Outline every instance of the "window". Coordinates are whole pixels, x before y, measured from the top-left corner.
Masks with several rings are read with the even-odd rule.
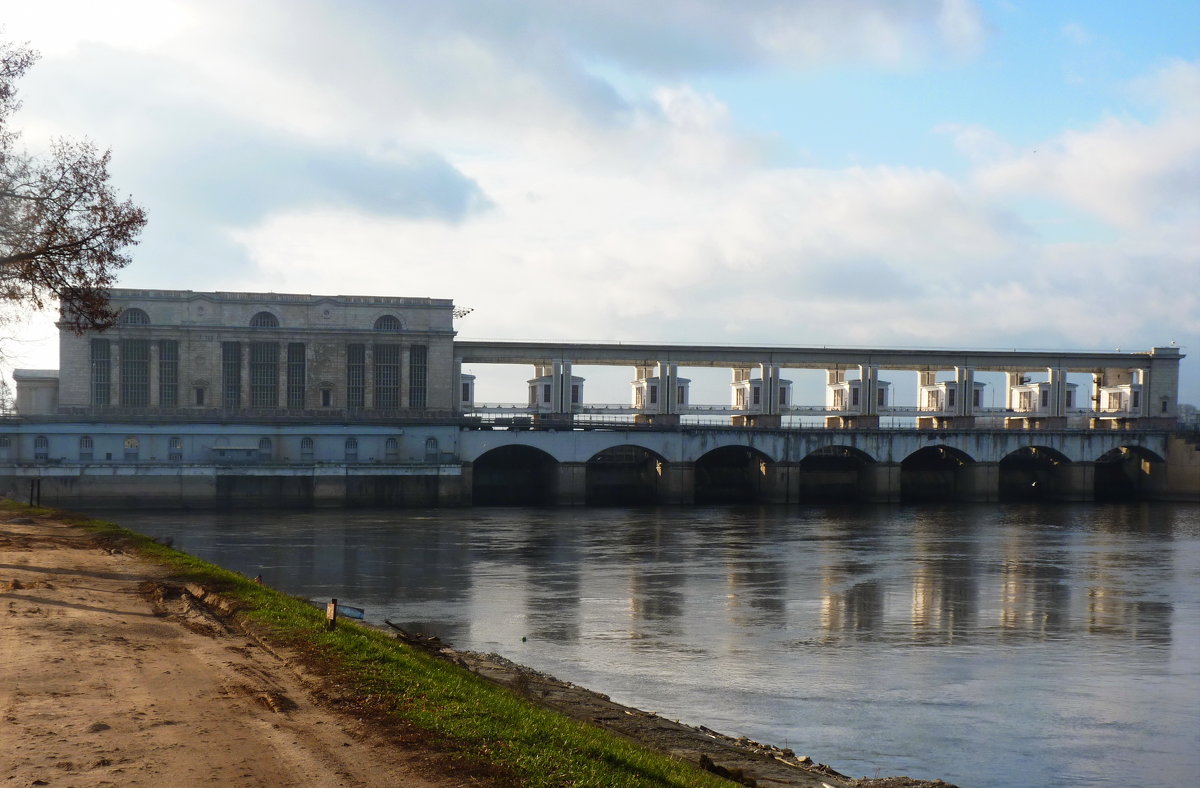
[[[542,399],[543,403],[549,403],[551,400],[551,384],[543,384],[542,388],[543,392]]]
[[[138,437],[134,436],[129,436],[124,441],[124,457],[125,461],[137,461],[139,457],[140,441]]]
[[[249,348],[250,401],[253,408],[274,408],[278,406],[278,344],[271,342],[251,342]]]
[[[250,326],[256,328],[275,328],[279,327],[279,319],[273,314],[266,311],[262,311],[255,314],[251,319]]]
[[[880,387],[877,391],[877,406],[886,406],[886,389]],[[783,404],[783,394],[781,389],[781,404]]]
[[[119,324],[128,326],[133,325],[150,325],[150,320],[148,314],[143,310],[139,308],[128,308],[121,312],[118,320]]]
[[[111,353],[109,339],[91,339],[91,404],[96,407],[107,407],[110,403],[111,379]]]
[[[396,316],[390,314],[379,317],[374,324],[374,330],[381,331],[398,331],[402,330],[402,323]]]
[[[1042,389],[1040,399],[1040,406],[1043,408],[1047,408],[1049,405],[1049,389]]]
[[[346,408],[362,408],[365,404],[365,344],[352,344],[347,346],[347,396]]]
[[[981,407],[982,403],[982,390],[976,387],[973,391],[973,406],[977,407]]]
[[[398,454],[398,441],[394,438],[388,438],[385,443],[385,456],[388,461],[396,461]]]
[[[37,436],[34,441],[35,460],[39,462],[45,462],[48,458],[49,442],[45,436]]]
[[[373,353],[374,367],[374,408],[379,409],[391,410],[400,408],[401,347],[396,344],[375,344]]]
[[[183,457],[183,442],[181,437],[171,437],[169,440],[169,450],[168,459],[175,462],[182,461]]]
[[[273,448],[271,439],[267,437],[261,437],[258,442],[258,458],[261,460],[267,460],[271,459],[273,452]]]
[[[471,387],[469,383],[461,383],[461,402],[467,403],[471,401]]]
[[[955,388],[947,388],[947,407],[951,408],[955,407],[956,401],[956,393],[957,393]]]
[[[409,408],[424,409],[427,405],[426,387],[427,363],[427,347],[423,345],[414,345],[410,348],[409,371]]]
[[[122,339],[120,343],[120,405],[124,407],[143,408],[149,405],[150,378],[149,374],[150,354],[150,341],[142,339]]]
[[[174,340],[159,340],[159,406],[163,408],[178,408],[178,342]]]
[[[1066,392],[1066,408],[1074,408],[1074,391],[1069,388]]]
[[[426,462],[437,462],[439,455],[439,446],[437,438],[433,437],[428,437],[425,442],[425,456]]]
[[[657,385],[649,385],[649,403],[653,405],[653,404],[657,404],[658,398],[658,389]]]
[[[1030,391],[1020,392],[1019,403],[1020,401],[1019,410],[1027,412],[1033,410],[1033,393]]]
[[[202,386],[198,386],[194,388],[194,402],[195,406],[202,407],[205,405],[205,388]]]
[[[321,407],[326,407],[324,408],[332,407],[332,389],[326,387],[321,389]]]
[[[860,392],[858,388],[851,388],[851,406],[858,406],[860,402]]]
[[[306,351],[304,343],[289,343],[287,347],[287,407],[291,409],[302,409],[305,405]]]
[[[578,404],[580,401],[580,386],[577,384],[573,384],[571,387],[571,404]]]
[[[239,342],[222,342],[222,407],[226,409],[236,409],[241,407],[241,348]]]
[[[305,460],[311,460],[313,457],[314,443],[311,437],[304,437],[301,442],[301,457]]]
[[[761,397],[762,391],[760,387],[752,387],[752,404],[757,406],[761,404]]]
[[[841,410],[845,408],[845,391],[842,389],[836,389],[833,393],[833,408],[836,410]]]
[[[678,404],[686,404],[686,389],[682,386],[677,388],[677,400]]]
[[[358,458],[358,441],[354,438],[346,438],[344,446],[345,458],[346,462],[357,462]]]
[[[1130,407],[1131,411],[1135,411],[1139,408],[1140,402],[1140,390],[1132,390],[1131,395]]]
[[[81,436],[79,440],[79,458],[80,462],[90,462],[93,458],[93,439],[89,436]]]

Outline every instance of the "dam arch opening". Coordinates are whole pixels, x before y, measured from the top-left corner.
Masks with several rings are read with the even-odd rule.
[[[542,506],[554,503],[554,493],[556,488],[558,463],[551,455],[539,449],[521,445],[506,445],[487,451],[475,460],[472,470],[472,503],[477,506]]]
[[[587,506],[627,506],[652,505],[660,501],[660,487],[666,463],[663,457],[648,449],[639,446],[627,444],[608,448],[592,456],[586,463],[586,480],[585,501]]]
[[[746,446],[724,446],[708,452],[696,460],[694,476],[694,499],[696,504],[742,504],[763,502],[768,488],[767,477],[773,462],[769,456],[759,450]]]

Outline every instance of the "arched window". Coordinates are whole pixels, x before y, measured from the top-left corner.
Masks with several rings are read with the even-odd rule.
[[[345,442],[345,460],[348,462],[356,462],[358,458],[358,442],[356,438],[347,438]]]
[[[396,461],[398,454],[398,441],[394,438],[388,438],[385,443],[385,456],[388,461]]]
[[[271,313],[266,311],[262,311],[255,314],[251,319],[250,326],[257,328],[275,328],[279,327],[279,322],[277,317]]]
[[[374,322],[374,330],[381,331],[398,331],[402,330],[402,324],[399,318],[394,315],[388,314],[380,317]]]
[[[304,437],[301,442],[301,457],[305,460],[312,460],[314,449],[314,443],[311,437]]]
[[[79,460],[82,462],[90,462],[93,458],[93,450],[94,446],[92,437],[88,436],[81,436],[79,439]]]
[[[183,442],[181,437],[171,437],[169,440],[169,461],[182,461],[183,457]]]
[[[425,444],[425,448],[426,462],[437,462],[439,455],[439,445],[437,437],[427,437]]]
[[[46,461],[48,458],[48,452],[49,444],[48,439],[44,436],[37,436],[34,441],[35,459],[37,461]]]
[[[273,447],[271,439],[267,437],[261,437],[258,442],[258,455],[260,459],[271,459]]]
[[[148,314],[143,310],[139,308],[129,308],[122,311],[119,317],[119,324],[124,325],[150,325],[150,320]]]
[[[135,436],[130,436],[124,439],[124,459],[127,461],[137,461],[139,457],[140,439]]]

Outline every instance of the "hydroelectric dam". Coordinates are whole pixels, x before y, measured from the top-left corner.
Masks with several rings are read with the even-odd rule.
[[[1180,418],[1178,347],[1135,352],[912,349],[474,341],[456,338],[453,303],[441,299],[113,289],[109,297],[121,315],[113,329],[76,334],[65,318],[60,324],[60,370],[16,370],[17,412],[0,417],[0,493],[62,507],[443,506],[490,505],[671,505],[747,503],[1145,499],[1200,500],[1200,435]],[[476,388],[497,365],[525,370],[507,402],[477,402]],[[628,399],[606,403],[589,396],[587,375],[622,367],[628,375]],[[692,378],[727,375],[727,397],[704,398]]]

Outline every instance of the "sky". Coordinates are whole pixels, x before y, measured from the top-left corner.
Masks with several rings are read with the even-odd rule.
[[[0,37],[39,49],[43,57],[19,84],[23,107],[13,120],[28,150],[43,151],[54,137],[88,138],[112,150],[112,182],[146,209],[150,220],[120,287],[447,297],[474,310],[455,324],[462,338],[828,346],[1139,350],[1176,343],[1184,351],[1180,401],[1200,404],[1200,3],[1190,0],[1137,3],[1110,0],[658,0],[442,0],[438,2],[342,0],[62,0],[0,0]],[[30,319],[4,347],[9,367],[57,367],[53,325],[44,316]]]

